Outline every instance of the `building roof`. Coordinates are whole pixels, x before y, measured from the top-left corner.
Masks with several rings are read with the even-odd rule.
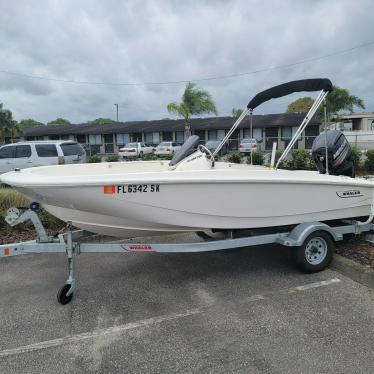
[[[89,123],[52,126],[40,126],[23,129],[23,136],[65,135],[109,134],[118,133],[154,132],[165,131],[184,131],[184,119],[178,119],[174,120],[168,119],[161,120],[141,121],[117,122],[113,122],[105,124],[87,124]],[[282,114],[253,115],[253,128],[280,127],[299,126],[305,116],[305,113],[280,113]],[[235,118],[231,117],[212,117],[208,118],[193,118],[190,120],[191,130],[197,130],[224,129],[229,129],[235,123]],[[239,128],[249,128],[250,124],[250,120],[248,116],[240,124]],[[320,125],[321,123],[319,116],[315,115],[309,124]]]
[[[358,112],[360,113],[355,113],[344,115],[340,115],[338,116],[340,119],[347,120],[352,119],[369,118],[373,118],[374,116],[374,112]]]

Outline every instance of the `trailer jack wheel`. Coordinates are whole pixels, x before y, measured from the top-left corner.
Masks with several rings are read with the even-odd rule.
[[[318,272],[326,268],[330,263],[332,259],[334,250],[334,243],[331,237],[327,232],[321,231],[317,231],[310,234],[305,240],[303,244],[299,247],[294,247],[294,256],[296,263],[300,270],[306,273],[313,273]]]
[[[65,305],[69,303],[72,300],[73,296],[73,292],[68,295],[67,294],[70,289],[72,285],[70,284],[64,284],[60,289],[57,294],[57,299],[60,304]]]

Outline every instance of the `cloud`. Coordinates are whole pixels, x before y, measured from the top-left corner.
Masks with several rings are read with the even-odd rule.
[[[1,0],[0,27],[0,43],[2,50],[0,69],[10,71],[65,80],[96,82],[156,82],[185,80],[227,75],[283,65],[345,49],[371,41],[371,28],[374,5],[370,0],[332,2],[327,0],[297,2],[293,1],[191,1],[187,2],[169,1],[46,1],[34,2],[24,1],[10,2]],[[17,119],[32,117],[45,122],[63,116],[76,123],[99,117],[115,117],[114,103],[120,103],[120,120],[158,119],[167,116],[166,106],[169,101],[179,101],[185,84],[126,86],[76,84],[39,80],[0,73],[0,102],[12,110]],[[205,81],[197,83],[211,92],[221,115],[230,114],[232,107],[242,107],[259,91],[288,80],[316,77],[330,77],[334,83],[347,88],[354,94],[364,99],[368,110],[374,110],[374,95],[372,91],[374,51],[373,45],[355,51],[291,67],[232,78]],[[283,112],[293,96],[264,104],[257,113]]]

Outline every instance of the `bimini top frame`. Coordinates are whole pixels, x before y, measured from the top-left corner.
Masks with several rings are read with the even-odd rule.
[[[230,130],[213,153],[213,157],[217,154],[249,112],[251,125],[252,125],[252,114],[254,109],[263,103],[272,99],[285,96],[295,92],[299,92],[308,91],[308,92],[321,90],[309,111],[301,124],[288,145],[277,162],[276,169],[279,164],[287,155],[301,134],[324,100],[328,93],[332,91],[333,85],[329,79],[307,79],[303,80],[299,80],[293,81],[279,85],[258,93],[248,104],[246,108],[238,118]]]

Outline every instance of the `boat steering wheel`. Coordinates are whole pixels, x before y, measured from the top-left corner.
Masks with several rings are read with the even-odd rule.
[[[207,153],[210,157],[211,160],[213,160],[213,156],[211,152],[208,148],[203,145],[199,145],[198,148],[201,152]]]

